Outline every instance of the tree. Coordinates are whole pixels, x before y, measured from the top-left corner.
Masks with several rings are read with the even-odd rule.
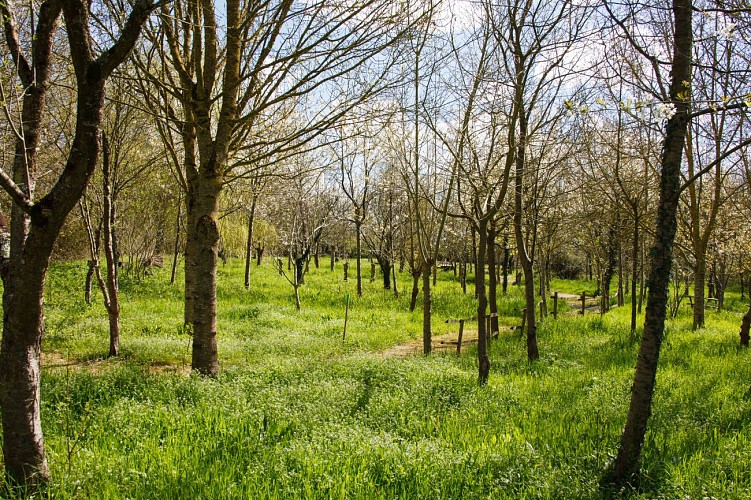
[[[92,20],[87,3],[79,0],[46,0],[27,14],[32,20],[27,39],[22,39],[18,24],[21,11],[8,1],[0,4],[6,46],[21,84],[19,120],[12,123],[15,133],[15,154],[11,175],[0,171],[0,184],[13,200],[11,223],[11,247],[9,259],[3,263],[3,331],[0,365],[3,436],[3,452],[6,474],[11,484],[20,484],[33,491],[50,479],[41,426],[39,390],[41,340],[43,331],[43,305],[45,277],[54,243],[68,214],[80,198],[94,170],[99,153],[101,125],[106,81],[116,67],[125,60],[138,38],[142,25],[154,6],[150,0],[136,0],[119,35],[108,48],[97,55],[91,31]],[[77,95],[75,133],[65,165],[51,189],[41,195],[35,192],[35,182],[41,172],[36,162],[42,122],[46,112],[46,99],[50,84],[53,43],[61,14],[65,23],[71,62],[74,70]]]
[[[611,479],[618,486],[627,486],[638,476],[640,459],[653,397],[660,347],[663,339],[674,242],[677,224],[676,215],[679,201],[681,165],[689,121],[690,103],[686,96],[690,95],[693,34],[692,27],[692,0],[674,0],[672,8],[674,32],[670,41],[672,46],[672,59],[669,64],[670,70],[669,86],[663,98],[665,105],[674,111],[667,121],[661,156],[660,194],[655,231],[655,241],[651,251],[651,268],[648,281],[648,295],[644,328],[640,345],[628,414],[618,453],[613,464]],[[653,63],[656,81],[663,82],[663,65],[642,46],[638,45],[639,51]],[[610,11],[610,15],[628,36],[623,15]],[[638,44],[638,40],[632,39],[634,44]]]
[[[157,63],[145,57],[141,64],[144,76],[155,70],[158,76],[150,78],[162,100],[160,107],[181,140],[184,172],[180,182],[186,192],[187,220],[185,290],[185,322],[193,327],[193,371],[214,377],[219,371],[216,329],[216,269],[219,235],[216,223],[221,192],[227,183],[250,172],[272,156],[280,161],[306,147],[315,147],[313,141],[357,104],[388,84],[387,73],[398,51],[389,52],[411,24],[403,22],[407,13],[394,9],[388,0],[370,0],[345,5],[332,0],[260,2],[227,1],[226,28],[220,33],[213,0],[201,0],[196,2],[163,4],[159,27],[152,32],[151,41],[160,58]],[[307,98],[321,102],[317,108],[300,109]],[[353,96],[347,100],[335,96]],[[358,73],[358,78],[345,78]]]
[[[524,197],[526,186],[535,186],[541,164],[535,162],[534,134],[550,135],[561,116],[561,110],[555,100],[564,84],[570,82],[573,72],[567,67],[576,65],[573,49],[585,25],[588,12],[578,8],[575,2],[565,1],[551,5],[547,2],[516,0],[508,4],[497,4],[489,0],[487,7],[500,59],[499,66],[505,72],[502,79],[509,92],[506,115],[508,131],[506,156],[514,168],[514,185],[513,224],[519,262],[524,274],[527,334],[527,356],[530,361],[538,359],[536,310],[534,276],[534,248],[528,244],[524,229],[524,222],[528,207]]]
[[[357,293],[361,297],[363,292],[362,281],[362,264],[361,266],[363,226],[367,217],[372,194],[370,190],[371,178],[375,166],[373,132],[368,130],[364,119],[363,124],[354,126],[355,130],[350,131],[341,126],[338,140],[334,143],[331,149],[338,167],[339,181],[341,190],[350,202],[352,210],[346,219],[355,226],[356,250],[356,267]]]
[[[737,57],[737,44],[732,39],[732,33],[722,34],[723,15],[699,16],[696,25],[698,42],[694,46],[694,60],[703,62],[707,67],[694,72],[696,100],[700,102],[716,103],[720,106],[716,112],[701,115],[694,118],[687,134],[686,151],[687,169],[684,179],[691,177],[709,163],[715,164],[711,171],[689,183],[683,194],[683,201],[687,206],[686,223],[694,273],[693,328],[698,329],[705,327],[705,291],[709,245],[714,236],[720,210],[729,198],[725,186],[733,161],[722,161],[724,154],[740,135],[745,117],[739,115],[739,109],[726,109],[733,97],[741,95],[746,86],[744,75],[748,64]]]
[[[337,199],[329,195],[331,189],[322,182],[323,171],[309,173],[303,170],[284,182],[288,184],[286,192],[283,197],[286,202],[278,205],[277,219],[281,230],[282,243],[292,264],[292,274],[286,274],[281,258],[277,258],[276,266],[278,271],[294,289],[296,307],[299,312],[301,307],[299,289],[304,283],[304,279],[308,269],[307,263],[311,257],[311,252],[319,242],[325,229],[337,207]],[[299,169],[306,162],[307,158],[301,156],[296,163]]]
[[[431,274],[438,257],[447,215],[447,210],[453,184],[453,172],[446,178],[440,175],[436,147],[433,148],[432,169],[429,161],[423,161],[427,149],[423,139],[424,125],[422,113],[426,103],[427,91],[433,73],[437,66],[436,54],[429,52],[431,42],[434,38],[436,14],[440,4],[430,0],[421,8],[426,22],[411,32],[408,43],[413,58],[411,70],[412,102],[408,104],[407,87],[403,89],[405,93],[401,96],[403,105],[400,122],[391,124],[395,128],[390,135],[394,157],[399,163],[408,199],[411,228],[410,235],[410,270],[413,277],[413,286],[410,310],[415,308],[420,275],[423,283],[423,354],[430,354],[432,349],[431,317],[432,313]],[[426,62],[432,65],[431,69],[423,72],[423,66]],[[433,200],[440,200],[440,206],[437,210]]]
[[[478,381],[483,385],[487,383],[490,367],[490,363],[487,351],[489,335],[486,324],[488,297],[486,290],[486,262],[490,259],[494,261],[494,220],[503,204],[508,187],[511,165],[509,156],[502,168],[501,147],[502,123],[493,117],[500,115],[495,107],[502,99],[502,95],[494,91],[491,76],[494,55],[490,23],[483,17],[477,32],[463,48],[475,46],[474,53],[466,57],[470,62],[456,60],[456,66],[465,74],[466,88],[460,88],[459,95],[451,99],[462,103],[457,130],[450,130],[450,137],[442,134],[437,123],[432,124],[433,131],[442,138],[452,157],[452,171],[457,173],[457,204],[461,213],[455,215],[466,220],[478,235],[478,243],[475,250],[475,288],[478,301],[477,309],[478,345]],[[495,279],[494,268],[491,264],[491,281]]]
[[[371,253],[375,256],[381,271],[384,290],[392,289],[393,284],[394,297],[398,297],[398,290],[396,280],[396,249],[399,243],[400,233],[399,229],[403,220],[403,215],[407,204],[399,183],[400,179],[394,167],[388,167],[376,181],[373,191],[373,208],[363,234],[363,238]]]

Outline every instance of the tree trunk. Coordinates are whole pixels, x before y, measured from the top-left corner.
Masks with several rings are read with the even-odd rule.
[[[246,289],[249,289],[250,281],[250,269],[252,257],[253,239],[254,220],[256,207],[257,198],[254,194],[248,218],[248,227],[247,234],[248,232],[246,247],[244,285]]]
[[[477,309],[478,331],[478,378],[480,385],[485,385],[488,381],[490,366],[487,350],[488,344],[488,333],[486,327],[486,317],[487,299],[485,283],[485,263],[486,255],[489,251],[488,230],[488,225],[486,220],[479,220],[478,237],[476,257],[475,284],[478,301]]]
[[[617,299],[617,303],[618,307],[624,307],[624,287],[623,285],[624,281],[623,254],[621,246],[619,240],[618,245],[618,278]]]
[[[216,279],[219,238],[217,219],[219,200],[222,184],[219,177],[202,172],[199,191],[194,208],[195,213],[189,219],[194,223],[188,227],[190,249],[186,258],[186,268],[190,257],[195,278],[192,326],[193,336],[192,370],[203,375],[216,376],[219,372],[216,326]]]
[[[0,354],[0,364],[2,400],[3,448],[6,475],[15,483],[34,487],[49,480],[50,475],[44,448],[40,414],[40,398],[39,394],[41,341],[43,330],[43,308],[44,282],[51,245],[45,259],[43,250],[38,253],[32,251],[36,245],[27,244],[29,258],[17,269],[10,269],[7,277],[4,281],[3,306],[4,310],[2,348]]]
[[[394,297],[398,299],[399,295],[397,281],[396,270],[396,266],[393,262],[391,265],[391,272],[393,285],[393,289]]]
[[[706,252],[697,252],[695,256],[694,272],[693,325],[693,330],[703,328],[705,324],[705,295],[704,297],[706,278]]]
[[[410,312],[414,311],[416,307],[416,303],[419,290],[419,280],[422,273],[419,267],[412,272],[413,284],[411,295],[410,304],[410,309],[409,307]]]
[[[193,255],[197,248],[195,227],[197,226],[195,202],[196,194],[196,187],[193,182],[189,181],[189,185],[188,192],[186,196],[186,234],[184,262],[184,325],[192,328],[195,298],[196,266],[196,261],[197,257]]]
[[[514,223],[514,229],[516,238],[518,259],[524,275],[524,279],[527,323],[527,352],[528,360],[532,361],[539,358],[536,333],[535,292],[533,266],[533,262],[527,251],[523,230],[523,182],[525,170],[526,138],[526,118],[525,113],[522,108],[519,114],[520,132],[516,155],[515,192]]]
[[[538,253],[538,257],[539,281],[540,281],[539,288],[539,292],[540,300],[539,304],[540,308],[540,319],[547,317],[547,302],[546,298],[547,284],[546,280],[547,278],[545,270],[546,264],[546,258],[541,248]]]
[[[336,253],[336,249],[332,247],[330,250],[330,271],[333,272],[335,267]]]
[[[745,272],[741,270],[740,277],[740,288],[741,300],[745,300]]]
[[[173,255],[173,261],[171,271],[170,284],[174,284],[176,280],[177,267],[180,245],[181,220],[182,214],[182,205],[181,192],[178,198],[178,209],[175,228],[175,241]]]
[[[637,309],[638,309],[638,313],[642,313],[643,305],[646,293],[646,246],[644,239],[642,239],[641,243],[641,247],[640,270],[641,278],[639,284],[639,297]]]
[[[392,262],[386,257],[380,257],[377,259],[381,271],[383,282],[383,288],[388,291],[391,287]]]
[[[92,296],[91,297],[94,272],[94,260],[89,260],[87,264],[88,266],[87,273],[85,279],[85,292],[84,296],[86,304],[91,304]]]
[[[607,255],[604,269],[602,274],[601,301],[600,311],[601,315],[609,311],[610,307],[610,292],[612,280],[614,275],[617,262],[617,256],[616,233],[614,224],[611,224],[608,229],[607,240]]]
[[[260,266],[262,262],[262,257],[264,253],[266,247],[259,245],[257,246],[256,247],[256,266]]]
[[[432,306],[431,283],[431,275],[432,263],[423,261],[422,266],[423,288],[423,353],[427,355],[431,353],[432,349],[432,339],[431,320]]]
[[[356,225],[356,267],[357,293],[360,298],[363,294],[362,276],[361,259],[361,226],[359,222]]]
[[[466,294],[466,287],[467,267],[467,263],[464,261],[460,263],[460,282],[462,290],[463,293]]]
[[[690,94],[691,68],[692,38],[692,0],[673,0],[673,11],[675,20],[674,37],[675,41],[671,74],[670,97],[676,111],[667,123],[661,161],[660,192],[654,244],[651,252],[652,258],[644,329],[640,345],[627,420],[622,436],[619,450],[613,466],[613,480],[617,486],[625,486],[638,477],[640,459],[654,392],[660,348],[663,339],[675,234],[677,226],[676,217],[679,200],[681,163],[689,117],[689,103],[680,96]]]
[[[477,268],[478,243],[477,238],[477,230],[473,227],[471,232],[472,238],[472,242],[473,258],[475,269],[475,279],[477,272],[476,266]],[[477,279],[474,280],[475,286],[474,295],[477,300],[478,297],[478,292],[476,287]]]
[[[503,242],[504,248],[503,252],[502,273],[502,291],[504,296],[507,295],[508,285],[509,258],[510,258],[509,252],[508,241],[508,234],[504,234]]]
[[[106,267],[106,284],[100,283],[101,287],[106,288],[105,299],[105,304],[108,314],[110,343],[108,356],[113,357],[119,356],[120,324],[120,308],[117,269],[115,226],[116,218],[116,208],[113,188],[115,173],[110,162],[110,148],[107,136],[103,134],[102,141],[103,171],[103,214],[104,248]]]
[[[632,260],[631,291],[631,316],[630,329],[632,333],[636,331],[637,321],[637,291],[639,251],[640,240],[639,227],[640,222],[638,212],[638,208],[634,205],[634,229],[633,233]]]
[[[295,274],[294,276],[296,285],[298,286],[304,284],[304,276],[307,271],[306,267],[305,267],[308,261],[307,256],[310,254],[303,253],[302,257],[296,257],[293,259],[294,263],[294,270]]]
[[[489,311],[491,315],[495,314],[497,316],[491,316],[491,331],[487,332],[488,338],[499,331],[497,295],[497,284],[495,243],[496,233],[494,225],[492,223],[487,230],[488,234],[486,243],[487,253],[488,274],[489,278],[488,287],[488,293]]]
[[[751,327],[751,306],[750,304],[749,309],[743,317],[740,332],[740,345],[743,347],[749,347],[749,334]]]

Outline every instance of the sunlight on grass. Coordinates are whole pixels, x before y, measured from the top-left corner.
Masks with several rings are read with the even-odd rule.
[[[91,306],[83,302],[84,263],[58,264],[50,269],[42,387],[43,423],[54,481],[49,492],[57,498],[597,498],[607,494],[598,489],[598,480],[616,451],[627,408],[640,331],[630,333],[628,307],[582,317],[562,305],[560,319],[545,318],[539,327],[540,362],[527,363],[523,340],[507,326],[517,324],[523,302],[520,289],[513,286],[499,304],[503,326],[500,338],[491,345],[492,373],[487,387],[477,387],[476,346],[467,346],[459,358],[451,353],[401,358],[384,357],[380,350],[421,338],[421,311],[408,312],[410,277],[399,275],[400,298],[365,279],[364,297],[356,297],[354,277],[344,283],[341,270],[312,269],[302,290],[303,311],[296,312],[292,290],[270,266],[253,267],[250,292],[242,284],[242,261],[233,261],[219,269],[219,343],[222,373],[216,381],[189,375],[190,339],[182,327],[181,285],[169,286],[166,269],[140,282],[122,278],[122,358],[107,361],[107,322],[99,296]],[[739,498],[751,489],[751,424],[750,354],[736,346],[741,304],[736,311],[708,314],[707,329],[692,333],[688,307],[668,325],[643,464],[645,475],[643,498]],[[465,296],[452,273],[440,273],[433,305],[435,334],[457,332],[445,319],[476,314],[472,290]],[[578,294],[592,283],[554,281],[554,289]],[[346,339],[342,341],[346,293],[351,299]]]

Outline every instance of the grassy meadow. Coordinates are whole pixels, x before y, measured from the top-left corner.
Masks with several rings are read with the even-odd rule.
[[[243,261],[233,260],[219,268],[219,343],[222,373],[216,380],[190,376],[190,339],[182,328],[181,286],[170,286],[167,269],[138,282],[122,275],[122,357],[107,360],[107,317],[98,294],[90,306],[83,300],[84,262],[54,264],[48,278],[42,385],[42,419],[53,482],[45,495],[55,498],[207,499],[236,498],[599,498],[618,493],[600,490],[597,483],[616,452],[627,409],[638,342],[628,331],[629,308],[583,317],[566,312],[543,320],[539,329],[540,361],[528,364],[523,340],[506,326],[518,323],[523,298],[516,286],[500,299],[501,335],[491,346],[491,375],[487,387],[477,386],[476,347],[469,345],[458,358],[451,350],[430,356],[389,356],[384,350],[420,338],[422,311],[408,312],[410,280],[407,274],[399,275],[399,299],[381,288],[380,278],[370,284],[368,264],[363,298],[355,296],[354,264],[345,283],[340,266],[331,274],[326,259],[319,270],[312,267],[301,290],[302,312],[296,312],[292,288],[274,271],[271,261],[252,269],[250,292],[243,288]],[[747,306],[731,291],[726,302],[732,311],[708,314],[706,330],[691,333],[691,312],[686,304],[668,325],[643,463],[644,478],[639,492],[621,492],[641,498],[751,498],[751,353],[737,347],[741,312]],[[435,336],[458,330],[445,319],[475,315],[471,284],[465,296],[452,272],[440,272],[433,302]],[[574,294],[592,283],[555,281],[553,289]],[[346,293],[351,296],[346,340],[342,340]]]

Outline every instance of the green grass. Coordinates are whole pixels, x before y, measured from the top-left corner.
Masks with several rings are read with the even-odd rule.
[[[104,361],[108,345],[106,315],[100,303],[84,304],[82,286],[86,267],[80,262],[52,266],[48,282],[44,351],[75,364],[71,367],[45,366],[42,379],[42,417],[53,481],[47,494],[56,498],[599,498],[607,495],[597,485],[617,448],[626,413],[638,342],[628,329],[629,308],[615,309],[604,317],[567,314],[540,323],[540,362],[527,363],[523,340],[505,329],[491,347],[492,373],[487,387],[477,387],[476,348],[468,347],[459,358],[451,354],[388,359],[378,351],[420,337],[422,311],[408,312],[410,278],[399,275],[400,299],[366,279],[364,297],[356,297],[354,274],[344,283],[340,270],[312,269],[302,290],[303,311],[296,312],[292,290],[268,265],[252,268],[251,291],[242,288],[242,262],[234,261],[219,269],[219,327],[222,374],[215,380],[181,374],[190,364],[189,338],[182,331],[181,287],[169,285],[166,270],[137,283],[122,276],[122,358]],[[708,313],[706,330],[692,333],[688,306],[668,325],[643,463],[642,498],[749,498],[751,489],[751,354],[736,347],[742,302],[732,296],[737,311]],[[435,334],[451,331],[446,318],[474,316],[472,286],[465,296],[451,273],[440,273],[433,304]],[[501,321],[514,325],[523,303],[519,289],[510,286],[510,296],[500,299]],[[352,295],[346,341],[342,342],[344,295]],[[581,283],[555,283],[563,291],[579,289]]]

